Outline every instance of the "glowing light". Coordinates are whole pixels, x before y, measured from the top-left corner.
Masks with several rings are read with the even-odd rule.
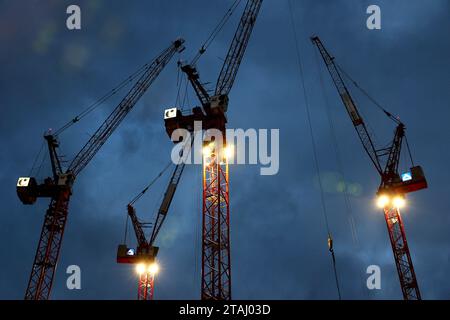
[[[211,156],[214,151],[214,142],[210,142],[209,144],[204,146],[203,149],[203,155],[207,157]]]
[[[203,149],[203,155],[207,157],[211,155],[212,151],[212,149],[208,146],[204,146]]]
[[[146,270],[146,267],[144,263],[140,263],[136,265],[136,271],[139,275],[143,274]]]
[[[225,159],[229,159],[233,157],[234,153],[234,146],[232,145],[228,145],[225,147],[224,154]]]
[[[213,155],[215,151],[215,143],[213,142],[208,143],[210,144],[204,145],[204,146],[202,150],[203,154],[205,157],[209,157],[213,156]]]
[[[153,263],[148,266],[148,272],[153,275],[157,274],[159,270],[159,265],[157,263]]]
[[[393,202],[393,206],[395,206],[397,208],[401,208],[405,206],[406,202],[405,198],[401,196],[396,196],[395,198],[394,196]]]
[[[377,200],[377,205],[379,208],[383,208],[387,206],[389,204],[390,200],[388,196],[386,195],[380,195]]]

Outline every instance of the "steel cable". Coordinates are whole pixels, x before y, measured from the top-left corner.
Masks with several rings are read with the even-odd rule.
[[[331,233],[328,218],[325,202],[324,195],[323,185],[322,184],[320,170],[317,154],[317,150],[312,125],[310,110],[308,98],[306,90],[306,86],[304,78],[303,65],[301,57],[297,34],[294,20],[293,11],[291,0],[288,0],[290,19],[294,37],[298,68],[301,81],[300,80],[303,93],[305,104],[305,109],[307,116],[308,125],[310,133],[313,152],[313,156],[315,165],[316,173],[318,177],[318,181],[319,185],[322,210],[326,228],[328,235],[328,239],[331,239]],[[336,265],[336,260],[334,256],[334,252],[330,250],[332,257],[332,262],[336,285],[339,299],[341,299],[340,286],[339,287],[338,275]]]

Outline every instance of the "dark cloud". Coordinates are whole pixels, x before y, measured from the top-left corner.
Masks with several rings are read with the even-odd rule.
[[[52,297],[56,299],[134,299],[137,280],[130,267],[115,264],[116,247],[123,239],[126,203],[169,162],[171,144],[163,128],[162,111],[176,102],[176,59],[190,59],[230,5],[230,1],[79,1],[83,18],[81,31],[68,31],[65,27],[67,1],[9,1],[0,3],[0,93],[1,188],[0,249],[5,256],[0,267],[0,299],[22,299],[26,286],[47,202],[41,199],[35,206],[23,206],[17,198],[14,187],[18,176],[27,175],[42,142],[41,136],[46,129],[59,127],[181,35],[186,39],[187,50],[173,61],[77,180]],[[410,205],[405,209],[404,218],[416,271],[424,298],[447,298],[450,281],[446,275],[450,262],[448,229],[450,225],[448,193],[450,155],[448,145],[450,45],[447,40],[450,26],[448,1],[375,1],[382,8],[382,31],[368,31],[365,26],[367,1],[312,1],[293,1],[294,11],[321,170],[327,182],[326,205],[333,235],[343,297],[350,299],[400,299],[401,295],[385,224],[381,212],[372,204],[379,180],[362,149],[340,101],[308,38],[311,34],[318,34],[343,68],[384,105],[404,119],[416,161],[424,167],[431,188],[409,197]],[[333,299],[337,297],[313,158],[303,95],[301,90],[287,2],[265,0],[230,99],[229,124],[231,128],[280,128],[280,170],[277,176],[260,176],[258,166],[231,166],[231,213],[233,297],[245,299]],[[200,243],[201,175],[199,166],[188,166],[182,179],[170,213],[159,240],[162,271],[157,280],[156,299],[198,298],[200,290]],[[62,151],[70,160],[120,99],[119,95],[61,136]],[[201,77],[213,86],[238,19],[238,12],[199,63]],[[366,99],[355,92],[355,96],[380,142],[387,142],[394,128]],[[146,221],[152,218],[168,178],[167,174],[136,207]],[[65,286],[65,268],[72,263],[80,265],[82,272],[82,291],[68,291]],[[382,290],[373,293],[366,288],[366,267],[377,263],[382,269]],[[350,194],[351,212],[347,212],[342,192],[332,192],[341,180],[361,188]],[[332,119],[343,165],[343,175],[335,159],[332,134],[328,124],[325,99]],[[352,241],[349,214],[354,218],[359,241]],[[324,79],[325,92],[320,85],[319,71]],[[190,91],[190,104],[197,102]]]

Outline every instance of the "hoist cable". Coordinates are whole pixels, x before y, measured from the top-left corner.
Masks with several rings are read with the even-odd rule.
[[[180,108],[182,113],[185,111],[186,99],[187,92],[189,87],[189,82],[188,78],[186,74],[185,73],[182,79],[186,82],[183,82],[182,80],[181,84],[184,88],[183,87],[183,92],[181,96],[180,97]]]
[[[401,123],[401,122],[398,116],[394,116],[391,112],[387,111],[382,105],[369,94],[366,90],[359,86],[359,85],[341,66],[336,63],[335,64],[336,66],[343,75],[359,90],[377,107],[382,111],[386,114],[385,115],[393,121],[397,123]]]
[[[305,106],[311,139],[311,141],[316,172],[318,179],[322,209],[322,211],[329,239],[331,239],[331,233],[329,225],[328,217],[326,209],[323,187],[320,174],[320,169],[317,154],[316,144],[314,136],[308,98],[306,90],[306,86],[304,78],[303,65],[301,57],[297,34],[294,20],[293,11],[291,0],[288,0],[289,9],[291,24],[293,32],[297,59],[297,63],[301,80],[301,85],[305,102]],[[332,259],[333,269],[335,277],[337,290],[339,298],[341,300],[340,290],[336,266],[336,261],[334,258],[334,254],[330,251],[332,254]]]
[[[227,22],[234,12],[242,0],[235,0],[231,6],[208,37],[202,45],[196,55],[193,59],[190,64],[194,66],[202,54],[203,55],[207,49]]]
[[[404,136],[407,148],[407,149],[409,156],[409,157],[411,161],[412,166],[414,167],[414,162],[412,156],[412,155],[409,144],[408,140],[406,135]]]
[[[158,174],[158,175],[154,177],[150,183],[137,195],[129,202],[129,205],[132,205],[138,201],[148,190],[164,173],[169,167],[170,167],[171,163],[170,161]],[[126,244],[128,228],[129,220],[129,214],[127,213],[125,228],[124,239],[124,243]],[[143,225],[146,223],[140,223]]]
[[[93,111],[118,92],[141,75],[150,68],[151,64],[154,59],[153,60],[145,64],[126,78],[119,83],[118,85],[91,104],[85,109],[71,120],[64,125],[62,127],[55,131],[54,135],[57,136],[70,127],[79,121]]]
[[[334,250],[332,246],[331,244],[331,246],[329,249],[329,250],[331,253],[333,265],[333,268],[335,279],[336,284],[338,293],[339,300],[341,300],[341,294],[340,289],[338,276],[337,275],[336,262]],[[332,243],[332,239],[330,234],[329,237],[330,241],[331,239],[331,243]]]
[[[38,177],[40,173],[45,161],[49,155],[46,153],[44,153],[42,159],[42,160],[38,168],[37,167],[36,177]]]
[[[382,111],[386,114],[386,116],[396,123],[397,124],[402,124],[402,123],[399,116],[393,114],[387,110],[364,89],[343,69],[340,65],[336,64],[337,67],[348,80],[351,81],[354,86],[359,90],[376,106]],[[409,145],[406,135],[404,135],[407,147],[408,154],[412,164],[414,167],[414,163]],[[390,148],[390,146],[389,145],[386,149]]]
[[[185,111],[186,110],[184,108],[186,104],[189,108],[189,98],[188,96],[189,92],[188,87],[189,89],[189,82],[186,75],[186,82],[185,87],[183,100],[181,109],[183,110],[181,111]]]
[[[45,141],[43,141],[40,147],[39,151],[36,156],[33,162],[32,166],[30,170],[29,176],[32,176],[32,173],[35,168],[36,164],[42,153],[43,148],[44,150]]]
[[[180,68],[177,68],[177,92],[175,104],[175,107],[177,107],[179,106],[180,96],[181,87],[182,79],[183,79],[180,74],[181,74]]]
[[[132,205],[140,199],[148,190],[164,173],[170,166],[172,163],[173,162],[169,162],[159,174],[155,177],[152,180],[143,190],[130,201],[129,204]]]
[[[330,129],[332,139],[332,143],[335,155],[337,165],[340,176],[341,175],[344,182],[344,201],[346,209],[348,221],[352,235],[352,239],[354,244],[358,245],[358,239],[355,222],[353,216],[353,212],[350,201],[347,191],[347,187],[346,176],[344,172],[343,164],[341,156],[339,151],[339,147],[338,140],[336,136],[335,126],[332,118],[330,104],[326,94],[324,79],[321,71],[319,58],[318,51],[315,51],[315,55],[316,65],[320,83],[323,94],[325,104],[325,108],[328,121]]]
[[[126,244],[127,242],[127,234],[128,230],[129,216],[127,212],[126,218],[125,231],[124,236],[124,240],[123,244]]]

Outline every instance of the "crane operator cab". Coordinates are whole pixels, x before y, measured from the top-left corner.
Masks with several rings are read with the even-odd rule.
[[[229,100],[228,95],[222,95],[216,95],[211,97],[210,102],[210,107],[211,113],[221,113],[226,114],[228,107]]]
[[[408,193],[417,191],[423,189],[427,188],[428,186],[423,170],[420,166],[415,166],[410,169],[410,171],[400,174],[400,181],[394,185],[395,189],[402,193]]]
[[[201,122],[203,131],[214,128],[219,130],[225,132],[225,127],[227,120],[226,112],[228,107],[228,95],[217,95],[212,97],[211,97],[209,105],[203,109],[197,106],[193,108],[191,113],[187,114],[182,113],[182,111],[175,107],[164,110],[164,120],[166,131],[169,137],[172,138],[172,133],[177,129],[185,129],[193,133],[195,122]],[[180,141],[174,141],[175,143]]]
[[[417,191],[423,189],[427,188],[428,186],[423,170],[420,166],[413,166],[410,170],[399,175],[388,185],[381,186],[377,194],[387,193],[398,194],[404,194]]]
[[[133,264],[142,262],[149,263],[153,263],[158,253],[159,247],[151,246],[138,247],[138,249],[130,248],[125,244],[119,244],[117,252],[117,263],[124,263]]]
[[[56,184],[53,179],[48,177],[49,178],[44,179],[44,183],[38,184],[36,178],[32,177],[19,177],[17,183],[16,188],[17,194],[22,203],[26,205],[30,205],[35,203],[38,197],[48,197],[50,198],[55,196],[60,189],[65,188],[69,188],[70,192],[71,185],[74,179],[70,172],[65,174],[59,174],[57,178]]]

